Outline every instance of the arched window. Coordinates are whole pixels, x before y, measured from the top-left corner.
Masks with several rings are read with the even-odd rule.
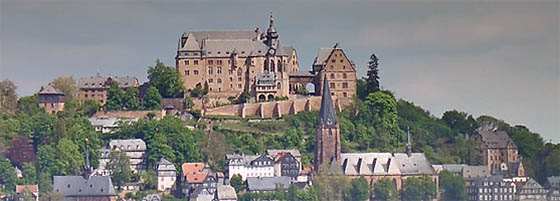
[[[275,62],[273,61],[271,61],[270,70],[270,72],[275,72]]]
[[[242,70],[240,67],[237,72],[237,76],[242,76]]]
[[[217,81],[217,83],[222,83],[222,79],[220,78],[218,78]]]
[[[335,79],[335,74],[333,72],[330,76],[331,79]]]
[[[281,89],[281,83],[279,81],[277,84],[277,89]]]
[[[347,78],[347,74],[345,73],[343,73],[343,78]]]
[[[222,67],[217,67],[217,74],[222,74]]]

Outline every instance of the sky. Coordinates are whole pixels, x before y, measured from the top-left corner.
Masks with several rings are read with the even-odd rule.
[[[0,79],[11,79],[18,87],[18,96],[31,95],[58,76],[73,76],[77,78],[99,74],[109,76],[135,76],[141,81],[147,81],[147,67],[153,65],[158,58],[172,67],[179,37],[184,31],[197,30],[267,29],[269,13],[274,15],[281,43],[294,46],[297,50],[300,62],[300,70],[309,70],[319,47],[332,47],[337,41],[356,65],[359,78],[366,75],[368,58],[373,52],[378,56],[382,88],[394,91],[397,97],[413,102],[439,118],[447,110],[455,109],[477,116],[488,115],[504,120],[513,125],[523,125],[540,134],[547,141],[560,142],[560,1],[335,1],[279,1],[257,0],[225,1],[210,0],[202,1],[105,1],[50,1],[0,0]]]

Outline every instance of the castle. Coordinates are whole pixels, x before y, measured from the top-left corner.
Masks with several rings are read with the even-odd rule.
[[[254,30],[224,31],[193,31],[183,33],[178,42],[176,61],[176,67],[184,82],[185,89],[190,90],[208,85],[209,97],[229,99],[237,97],[244,92],[250,93],[253,102],[269,101],[287,97],[301,92],[303,88],[310,84],[314,86],[314,91],[312,95],[321,95],[322,84],[325,76],[330,78],[329,85],[334,95],[346,100],[342,102],[351,102],[356,90],[356,71],[354,65],[348,58],[342,49],[336,45],[332,48],[321,48],[313,63],[312,71],[300,71],[297,52],[294,47],[281,45],[278,33],[274,23],[274,18],[270,16],[269,26],[265,33],[260,33],[259,27]]]

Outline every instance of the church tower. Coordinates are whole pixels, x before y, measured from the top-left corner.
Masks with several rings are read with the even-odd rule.
[[[319,171],[319,167],[324,163],[331,164],[332,160],[336,161],[340,160],[341,153],[340,136],[339,125],[330,90],[328,81],[325,75],[323,87],[321,106],[318,120],[316,130],[316,138],[314,162],[314,167],[316,172]]]

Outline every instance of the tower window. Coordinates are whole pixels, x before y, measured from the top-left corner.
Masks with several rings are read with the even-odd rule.
[[[211,67],[208,67],[208,74],[213,74],[213,67],[209,66]]]
[[[330,83],[330,88],[335,89],[335,85],[336,87],[335,83]]]
[[[217,67],[217,74],[222,74],[222,67]]]
[[[221,78],[218,78],[217,81],[217,83],[222,83],[222,82]]]
[[[191,74],[190,73],[189,70],[185,70],[184,74],[187,75]]]
[[[217,65],[222,65],[222,60],[217,60]]]
[[[209,60],[207,61],[208,65],[213,65],[213,60]]]
[[[346,82],[342,84],[343,88],[348,88],[348,82],[347,84]]]
[[[194,65],[198,65],[198,60],[195,60],[193,61]]]
[[[208,78],[208,83],[213,83],[213,79],[211,77],[209,80]]]
[[[189,60],[185,60],[184,63],[184,65],[189,65]]]
[[[343,73],[343,78],[347,78],[347,74],[345,73]]]
[[[331,80],[332,79],[335,79],[335,74],[334,73],[330,75]]]
[[[199,73],[199,71],[197,70],[195,70],[193,71],[194,75],[198,75]]]

